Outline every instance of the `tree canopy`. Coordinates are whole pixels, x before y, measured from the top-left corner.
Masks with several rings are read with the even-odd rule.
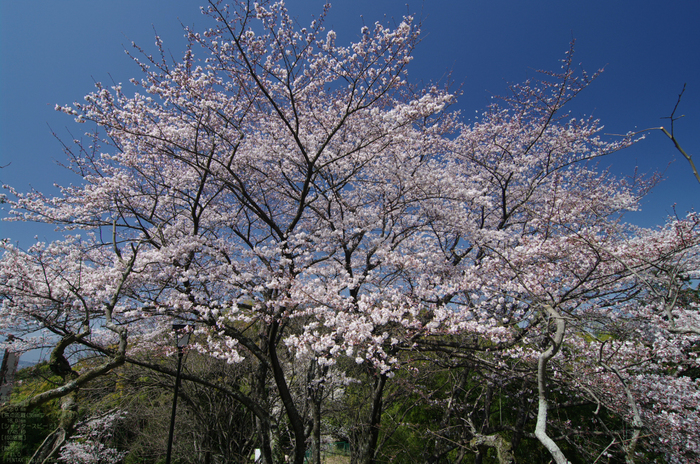
[[[160,40],[156,57],[137,48],[132,57],[143,73],[129,84],[107,87],[99,82],[83,102],[56,107],[88,128],[85,137],[65,146],[72,168],[84,182],[63,187],[58,197],[9,189],[8,201],[16,220],[49,222],[65,232],[65,239],[21,249],[4,240],[0,268],[2,332],[20,335],[28,344],[36,331],[54,335],[53,371],[64,384],[25,401],[28,407],[71,394],[126,362],[168,373],[156,360],[172,352],[172,322],[194,324],[193,350],[231,364],[249,365],[251,381],[220,383],[193,373],[187,381],[225,393],[256,417],[256,437],[265,463],[277,462],[278,432],[283,422],[294,463],[303,464],[307,448],[318,449],[327,394],[349,390],[353,378],[365,378],[366,402],[352,427],[352,462],[374,463],[382,459],[382,412],[390,407],[387,386],[425,368],[426,359],[464,374],[443,404],[445,427],[434,433],[444,444],[425,462],[455,462],[496,449],[498,462],[512,462],[522,437],[533,439],[558,463],[600,461],[603,455],[641,463],[645,456],[662,455],[671,462],[694,462],[700,454],[700,390],[697,361],[700,321],[693,281],[698,278],[698,217],[693,213],[652,231],[636,228],[623,221],[657,179],[618,179],[597,167],[596,159],[633,145],[632,135],[606,141],[597,120],[571,117],[565,106],[596,78],[575,67],[570,49],[555,72],[542,72],[539,79],[514,86],[470,124],[449,108],[458,96],[444,86],[412,84],[406,74],[420,29],[411,16],[391,28],[381,23],[362,27],[357,43],[338,45],[333,31],[324,29],[323,16],[300,28],[281,2],[211,3],[205,8],[213,27],[203,32],[187,30],[189,48],[180,59],[170,58]],[[529,403],[508,426],[488,422],[493,400],[468,395],[470,381],[509,391]],[[66,360],[67,350],[86,347],[103,359],[78,371]],[[557,412],[572,403],[589,406],[586,430]],[[473,408],[461,405],[459,427],[449,416],[456,400],[473,402]],[[606,436],[606,441],[576,442],[576,433]],[[70,435],[76,418],[60,426]]]

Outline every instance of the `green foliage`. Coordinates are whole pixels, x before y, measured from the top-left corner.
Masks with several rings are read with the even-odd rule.
[[[3,447],[0,453],[0,462],[24,462],[31,457],[46,436],[58,426],[60,411],[59,400],[52,400],[32,409],[18,408],[11,410],[3,420],[6,427],[2,429],[3,435],[2,439]],[[62,384],[62,379],[52,374],[47,364],[43,363],[18,371],[15,382],[15,386],[9,400],[10,404],[17,404],[40,393],[42,393]]]
[[[533,435],[537,403],[536,389],[526,367],[521,378],[514,376],[505,381],[481,366],[465,363],[455,365],[454,360],[436,353],[422,353],[420,359],[404,352],[403,366],[387,383],[383,395],[383,408],[376,463],[407,464],[417,462],[498,464],[495,447],[471,444],[476,436],[496,435],[511,445],[516,462],[548,462],[550,455]],[[83,387],[77,395],[81,420],[114,409],[126,411],[127,415],[115,430],[112,446],[128,453],[123,464],[154,464],[162,462],[167,442],[174,378],[169,375],[127,364]],[[244,462],[260,444],[253,414],[224,392],[185,380],[182,384],[177,413],[175,454],[179,463],[218,462]],[[612,436],[624,436],[625,419],[554,383],[550,392],[551,405],[548,429],[572,464],[624,462],[624,457],[615,446],[606,452]],[[353,434],[368,416],[376,372],[365,365],[359,365],[351,359],[339,358],[335,368],[355,380],[341,387],[328,388],[323,401],[322,434],[335,440],[352,442]],[[23,440],[9,443],[0,454],[1,462],[25,462],[48,434],[57,427],[60,404],[56,399],[11,420],[8,434],[22,433]],[[232,365],[192,352],[185,359],[185,372],[219,385],[254,393],[254,364]],[[60,384],[62,379],[53,375],[45,363],[19,372],[12,401],[16,403]],[[276,451],[285,452],[291,445],[288,425],[278,416],[274,430]],[[644,462],[663,462],[662,456],[640,445],[638,451]],[[172,370],[175,358],[158,361]],[[300,383],[295,394],[307,394]],[[304,367],[297,365],[299,379]],[[90,364],[86,358],[78,364]],[[601,429],[611,431],[602,435]]]

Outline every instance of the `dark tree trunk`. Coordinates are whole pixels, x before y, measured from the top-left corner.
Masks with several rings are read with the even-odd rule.
[[[294,464],[304,464],[306,449],[306,439],[303,421],[297,409],[285,378],[284,372],[279,360],[277,352],[277,339],[279,327],[279,323],[276,321],[270,325],[270,331],[268,340],[268,344],[270,363],[275,382],[294,436]]]
[[[366,423],[358,425],[352,445],[351,450],[351,464],[374,464],[380,428],[380,423],[383,407],[383,391],[387,380],[387,376],[383,374],[376,375],[372,391],[372,402],[369,417]]]
[[[271,426],[269,416],[266,420],[256,415],[255,423],[259,439],[259,444],[261,452],[262,464],[274,464],[271,440]],[[268,369],[265,363],[259,362],[256,370],[254,376],[255,393],[256,401],[265,411],[269,411],[269,405],[267,383]],[[268,336],[263,329],[260,333],[260,338],[264,339]]]
[[[78,389],[76,389],[61,398],[61,409],[58,428],[45,439],[28,462],[28,464],[43,464],[55,461],[61,448],[73,433],[78,416],[78,410],[77,397]],[[65,349],[76,340],[76,336],[67,336],[62,339],[53,350],[50,359],[49,367],[53,373],[62,377],[65,383],[72,381],[78,378],[78,374],[73,370],[64,354]]]
[[[307,389],[311,410],[312,427],[311,434],[311,459],[311,464],[321,464],[321,429],[322,407],[324,392],[324,387],[323,380],[328,370],[327,366],[320,366],[314,359],[311,363],[307,376]]]

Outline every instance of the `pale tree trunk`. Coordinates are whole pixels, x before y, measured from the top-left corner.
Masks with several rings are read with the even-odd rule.
[[[554,308],[549,305],[544,305],[549,316],[555,321],[556,327],[556,331],[549,347],[546,351],[540,354],[538,361],[537,381],[538,383],[538,412],[535,431],[535,435],[550,453],[557,464],[570,464],[557,444],[547,435],[546,430],[548,408],[546,378],[546,367],[547,363],[558,351],[562,343],[566,327],[566,321]]]

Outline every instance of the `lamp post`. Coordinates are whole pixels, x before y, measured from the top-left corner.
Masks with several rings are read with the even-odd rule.
[[[190,327],[183,324],[173,324],[172,326],[175,333],[178,358],[178,362],[175,387],[174,394],[170,426],[166,460],[166,464],[171,464],[171,457],[174,429],[176,410],[177,400],[180,382],[182,360],[184,347],[188,345],[190,336],[190,330],[183,330]]]

